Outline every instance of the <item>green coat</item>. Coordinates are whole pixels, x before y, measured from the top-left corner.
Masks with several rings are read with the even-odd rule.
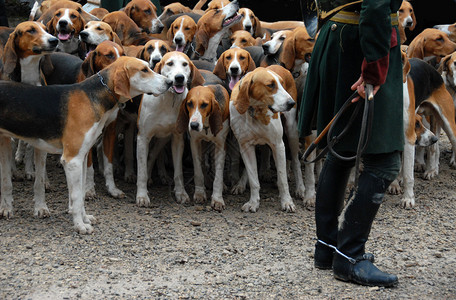
[[[397,12],[403,0],[364,0],[361,8],[359,25],[353,25],[329,21],[323,25],[320,32],[313,51],[299,115],[299,130],[302,137],[309,135],[316,123],[318,134],[322,131],[353,92],[349,87],[359,79],[361,71],[366,82],[376,84],[382,84],[380,89],[374,98],[374,116],[372,130],[368,146],[365,153],[386,153],[403,150],[404,140],[403,120],[402,71],[399,38],[397,26],[392,26],[390,14]],[[349,132],[334,148],[339,151],[355,151],[358,143],[362,112],[361,108],[357,119]],[[351,114],[350,110],[335,126],[335,134],[339,133],[344,127]],[[326,137],[319,144],[320,148],[326,146]]]

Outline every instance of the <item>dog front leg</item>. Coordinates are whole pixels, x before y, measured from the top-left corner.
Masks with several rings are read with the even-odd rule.
[[[401,200],[401,206],[408,209],[413,208],[415,204],[414,193],[413,189],[414,187],[414,166],[415,146],[410,144],[407,141],[404,146],[403,159],[403,165],[402,170],[403,178],[404,194]]]
[[[277,171],[277,184],[281,201],[281,206],[283,211],[291,212],[295,212],[296,208],[293,202],[290,194],[289,189],[286,170],[286,166],[285,147],[283,142],[284,141],[280,140],[274,145],[271,144],[271,147],[273,154]]]
[[[41,149],[35,148],[34,151],[35,173],[34,192],[34,201],[35,205],[34,210],[34,216],[41,218],[49,217],[50,213],[45,201],[45,197],[46,163],[46,159],[47,153]]]
[[[141,207],[146,207],[150,206],[150,200],[148,195],[147,186],[148,175],[147,168],[147,160],[149,148],[150,137],[138,134],[137,139],[137,185],[136,204]]]
[[[116,121],[112,121],[105,129],[105,131],[103,134],[103,162],[105,182],[107,188],[110,195],[115,198],[126,198],[125,193],[118,188],[117,187],[114,180],[113,165],[113,159],[116,137],[115,135]]]
[[[204,177],[202,169],[201,161],[202,159],[201,142],[199,139],[197,142],[195,138],[190,138],[190,143],[193,162],[194,172],[194,178],[195,190],[193,200],[197,203],[203,203],[207,200],[204,183]]]
[[[259,197],[260,185],[258,175],[257,164],[255,150],[255,145],[247,145],[243,144],[245,145],[240,145],[240,150],[241,154],[246,170],[249,182],[250,190],[250,197],[249,201],[245,203],[242,207],[242,211],[247,212],[256,212],[259,207],[260,195]]]
[[[0,136],[0,156],[1,178],[1,194],[0,213],[0,217],[7,218],[11,218],[13,215],[13,211],[12,202],[13,204],[12,189],[13,191],[11,176],[12,176],[11,169],[12,159],[11,138],[3,136]]]
[[[187,203],[190,199],[188,195],[185,190],[184,184],[183,171],[182,160],[184,148],[184,140],[182,134],[173,134],[172,141],[172,151],[174,170],[174,183],[175,185],[174,190],[176,199],[178,203]]]
[[[225,160],[225,151],[224,144],[225,138],[221,141],[215,143],[215,175],[213,185],[213,190],[211,198],[211,207],[217,211],[221,211],[225,209],[225,204],[223,198],[223,187],[224,183],[223,180]]]
[[[62,156],[62,162],[66,175],[68,186],[70,211],[73,217],[74,226],[77,232],[81,234],[89,234],[93,232],[93,228],[91,225],[91,221],[93,217],[85,214],[84,202],[85,188],[84,184],[85,180],[84,168],[83,164],[86,163],[85,159],[81,159],[80,157],[73,157],[70,161],[66,161]]]

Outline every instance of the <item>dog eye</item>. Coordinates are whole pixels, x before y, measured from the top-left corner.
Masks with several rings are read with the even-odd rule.
[[[189,27],[185,27],[185,30],[190,30],[190,28]]]
[[[169,62],[165,65],[171,66],[169,67],[173,66],[173,62],[171,61],[172,62]]]
[[[77,10],[80,14],[81,12],[81,8],[78,8]]]
[[[399,12],[402,13],[405,11],[402,9],[400,9]]]
[[[246,59],[245,58],[244,56],[240,56],[239,59],[240,60],[242,61]]]
[[[177,25],[173,27],[175,28],[173,29],[176,29],[177,31],[178,27]]]
[[[27,31],[27,32],[31,34],[34,34],[36,32],[35,28],[32,28]]]
[[[194,108],[192,107],[194,106],[192,102],[187,102],[187,106],[190,108]]]
[[[102,28],[101,27],[97,27],[96,30],[101,31],[102,31]]]
[[[114,58],[114,54],[112,53],[107,53],[109,54],[105,55],[107,58],[112,59]]]
[[[231,55],[229,55],[225,58],[228,60],[231,60],[232,59]]]
[[[275,83],[274,82],[269,84],[266,86],[272,89],[275,88]]]
[[[443,37],[441,37],[437,39],[437,41],[442,42],[444,41]]]
[[[62,16],[61,15],[61,13],[59,12],[55,15],[58,17]]]
[[[149,72],[149,68],[145,67],[141,70],[141,71],[145,73],[148,73]]]
[[[73,19],[76,18],[76,15],[72,14],[69,16]]]
[[[419,122],[417,121],[416,120],[415,127],[417,129],[419,129],[421,127]]]
[[[146,14],[150,15],[151,13],[151,11],[152,10],[148,9],[144,11]]]
[[[184,67],[188,66],[188,64],[189,63],[185,62],[182,64]]]
[[[285,38],[286,37],[282,36],[278,38],[280,39],[278,40],[282,40],[282,42]]]
[[[242,43],[246,43],[248,41],[246,39],[242,39],[241,41]]]
[[[240,14],[242,15],[240,16],[245,17],[245,14],[243,13]]]
[[[200,106],[201,109],[205,109],[208,105],[208,103],[202,103]]]

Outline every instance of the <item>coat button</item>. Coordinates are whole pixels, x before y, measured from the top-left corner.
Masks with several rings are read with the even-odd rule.
[[[335,31],[337,28],[337,24],[332,24],[331,29],[331,31]]]

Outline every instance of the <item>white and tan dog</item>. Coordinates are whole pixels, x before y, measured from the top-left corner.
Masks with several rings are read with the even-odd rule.
[[[165,54],[161,61],[155,66],[155,71],[167,77],[168,79],[173,81],[172,87],[165,93],[157,97],[155,96],[144,95],[140,108],[138,122],[137,149],[137,186],[136,203],[140,206],[150,206],[150,201],[147,189],[147,183],[149,174],[147,166],[147,161],[149,150],[149,143],[152,137],[161,139],[154,146],[151,154],[152,168],[154,160],[164,145],[167,137],[172,136],[172,145],[171,143],[174,171],[174,191],[177,202],[184,203],[190,199],[184,187],[182,165],[182,157],[184,149],[184,145],[183,134],[178,132],[176,127],[176,123],[182,101],[186,98],[189,88],[202,84],[205,81],[199,71],[187,56],[181,52],[174,51]]]
[[[258,178],[257,163],[255,151],[255,145],[266,144],[271,147],[277,171],[277,184],[280,196],[282,211],[295,212],[295,206],[289,192],[286,169],[285,147],[282,139],[283,135],[283,128],[279,113],[291,110],[296,104],[294,100],[284,87],[284,80],[276,73],[265,68],[258,68],[248,74],[240,81],[236,85],[232,91],[230,105],[230,126],[239,143],[241,155],[247,172],[250,189],[250,200],[242,206],[242,210],[246,212],[254,212],[258,211],[260,197],[259,193],[260,185]]]

